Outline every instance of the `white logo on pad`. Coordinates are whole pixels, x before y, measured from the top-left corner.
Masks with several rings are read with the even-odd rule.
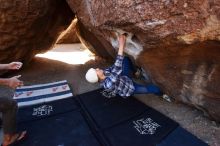
[[[34,108],[33,110],[33,114],[31,115],[36,116],[41,116],[50,115],[53,110],[53,107],[49,105],[43,105],[37,108]]]
[[[115,97],[116,95],[114,92],[108,89],[106,89],[100,92],[104,97],[109,98]]]
[[[134,127],[139,133],[143,135],[144,134],[152,135],[156,133],[156,130],[160,127],[162,126],[152,120],[151,118],[147,118],[145,119],[143,118],[135,121],[133,121],[133,122],[135,126]]]

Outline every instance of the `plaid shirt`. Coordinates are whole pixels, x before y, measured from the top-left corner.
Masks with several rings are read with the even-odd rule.
[[[110,94],[119,94],[121,96],[126,98],[127,97],[134,93],[134,87],[133,82],[129,77],[121,75],[122,71],[122,64],[124,57],[120,55],[118,55],[114,64],[110,67],[104,70],[104,75],[106,76],[105,80],[101,83],[102,88],[103,87],[110,92],[112,93]]]

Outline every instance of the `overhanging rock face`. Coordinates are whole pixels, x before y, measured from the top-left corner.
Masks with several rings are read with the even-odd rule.
[[[105,51],[114,56],[118,44],[117,39],[119,33],[127,32],[129,35],[125,52],[136,60],[136,63],[142,66],[147,72],[155,83],[156,83],[168,94],[174,97],[179,101],[192,105],[208,113],[211,118],[220,121],[220,41],[220,1],[206,0],[201,1],[195,0],[181,0],[183,1],[171,0],[148,1],[140,0],[103,1],[93,0],[66,0],[76,15],[79,21],[83,27],[97,38],[97,41],[90,38],[85,38],[88,44],[93,46],[97,52]],[[94,47],[95,46],[103,46],[101,47]]]
[[[61,0],[1,0],[0,3],[0,62],[8,62],[16,60],[19,60],[24,62],[29,60],[36,54],[43,51],[47,51],[55,42],[60,33],[70,24],[74,16],[73,12],[71,10],[65,1]]]

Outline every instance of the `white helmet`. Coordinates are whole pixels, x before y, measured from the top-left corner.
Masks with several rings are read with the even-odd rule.
[[[91,83],[95,83],[98,82],[98,77],[95,69],[94,68],[90,68],[87,72],[85,76],[86,80]]]

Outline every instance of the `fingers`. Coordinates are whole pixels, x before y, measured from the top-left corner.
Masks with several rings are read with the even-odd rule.
[[[20,69],[22,67],[23,63],[19,62],[14,62],[15,66],[16,69]]]
[[[24,85],[23,82],[24,81],[18,81],[18,82],[14,84],[13,88],[16,89],[18,87],[20,87]]]
[[[22,76],[20,75],[16,75],[18,76],[14,76],[12,79],[12,86],[14,86],[14,88],[19,87],[24,85],[23,81],[21,81],[18,79]]]
[[[22,81],[17,82],[15,85],[15,82],[12,86],[12,88],[17,89],[15,88],[20,87],[24,85]]]
[[[126,36],[124,35],[120,35],[119,38],[119,43],[125,43],[126,39]]]
[[[21,68],[23,64],[22,62],[12,62],[8,65],[10,66],[9,69],[17,69],[17,70]]]
[[[123,33],[125,34],[121,34],[119,37],[119,38],[124,39],[127,37],[127,33]]]
[[[22,65],[24,63],[20,62],[10,62],[13,64]]]
[[[17,86],[23,86],[24,85],[22,80],[21,82],[19,79],[21,76],[22,75],[18,75],[14,77],[17,79]]]
[[[24,85],[23,81],[21,81],[18,83],[18,87],[23,86]]]
[[[23,82],[24,81],[18,81],[18,82],[14,84],[14,88],[20,87],[24,85]]]

